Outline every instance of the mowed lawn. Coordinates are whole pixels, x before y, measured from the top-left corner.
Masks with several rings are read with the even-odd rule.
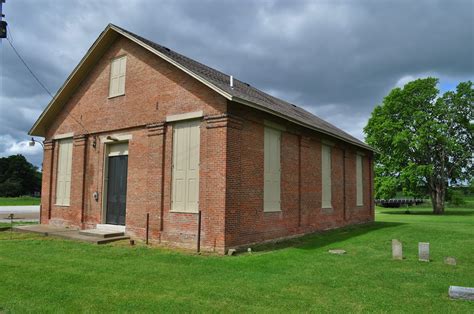
[[[474,302],[448,299],[448,285],[474,286],[474,203],[471,199],[469,204],[461,208],[449,208],[446,216],[432,216],[429,208],[413,209],[411,215],[403,214],[403,209],[377,209],[376,221],[373,225],[353,227],[312,236],[271,247],[263,247],[257,252],[235,256],[199,256],[195,254],[141,246],[130,247],[124,243],[100,246],[41,237],[28,234],[14,234],[11,241],[9,232],[0,233],[0,312],[163,312],[167,311],[270,312],[400,312],[474,313]],[[417,261],[417,245],[419,241],[430,241],[432,262],[426,263]],[[406,258],[402,261],[391,260],[391,241],[393,237],[402,240]],[[458,262],[457,266],[444,265],[444,256],[454,256]],[[347,249],[347,255],[330,255],[327,251],[334,248]]]
[[[38,197],[23,196],[21,197],[0,197],[0,206],[25,206],[36,205],[40,205],[40,198]]]

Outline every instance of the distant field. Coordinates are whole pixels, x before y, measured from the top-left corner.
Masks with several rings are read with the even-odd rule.
[[[40,198],[38,197],[33,197],[26,196],[22,197],[0,197],[0,206],[22,206],[35,205],[39,205],[40,203]]]

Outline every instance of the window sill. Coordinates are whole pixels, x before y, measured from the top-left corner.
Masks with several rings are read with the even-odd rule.
[[[54,206],[61,207],[70,207],[70,203],[69,205],[59,204],[54,204]]]
[[[184,214],[197,214],[200,212],[198,211],[187,211],[173,210],[168,211],[171,213]]]
[[[281,208],[280,210],[264,210],[264,213],[275,213],[282,212]]]
[[[125,96],[125,93],[122,94],[110,96],[108,96],[108,99],[111,99],[123,96]]]

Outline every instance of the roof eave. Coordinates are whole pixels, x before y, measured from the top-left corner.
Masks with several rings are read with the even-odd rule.
[[[375,152],[375,149],[368,145],[349,140],[340,136],[336,135],[335,134],[309,124],[307,124],[287,116],[259,105],[253,102],[248,101],[244,99],[235,96],[231,99],[234,101],[245,105],[268,113],[274,115],[291,122],[296,124],[316,131],[338,139],[344,142],[346,142],[359,147],[370,151]]]

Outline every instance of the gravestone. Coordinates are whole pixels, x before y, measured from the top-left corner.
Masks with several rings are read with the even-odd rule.
[[[453,257],[445,257],[444,262],[445,264],[450,265],[456,265],[457,263],[456,259]]]
[[[401,260],[403,259],[403,255],[402,244],[399,240],[395,239],[392,239],[392,258],[396,260]]]
[[[456,299],[474,300],[474,288],[470,287],[452,286],[450,286],[448,292],[450,297]]]
[[[419,250],[418,248],[419,254],[419,261],[429,262],[430,261],[429,248],[429,243],[425,242],[419,242]]]

